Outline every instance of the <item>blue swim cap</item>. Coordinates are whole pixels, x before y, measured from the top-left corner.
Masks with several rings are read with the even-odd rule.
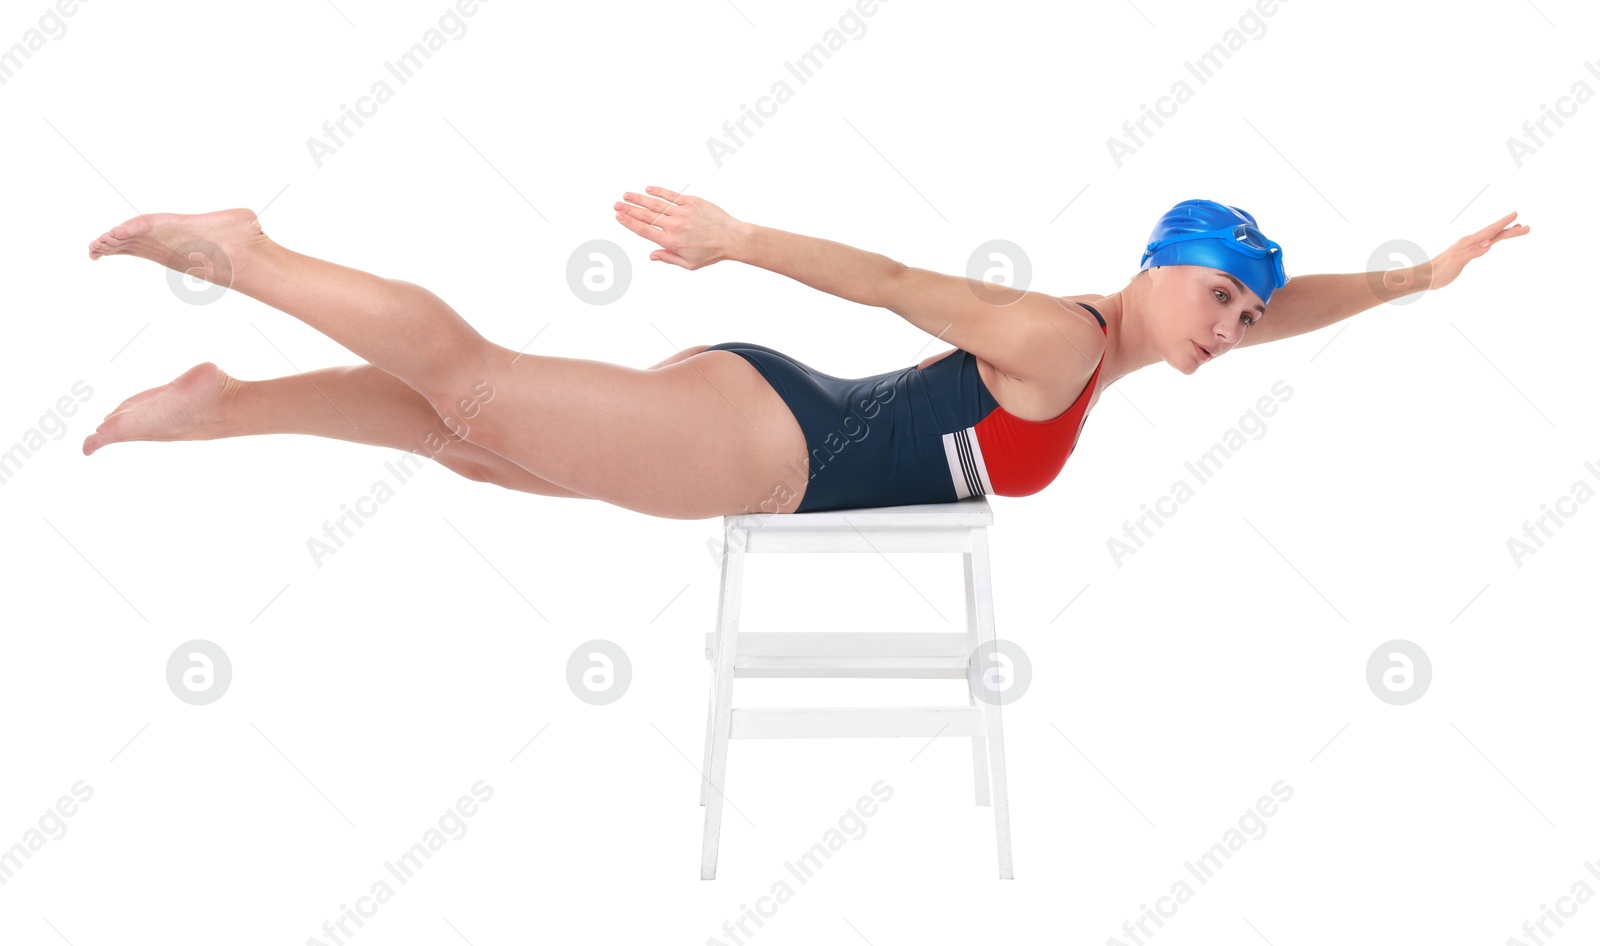
[[[1154,266],[1193,265],[1210,267],[1233,275],[1253,291],[1266,303],[1274,290],[1286,284],[1281,247],[1261,233],[1253,216],[1241,209],[1213,201],[1183,200],[1161,217],[1151,235],[1141,259],[1140,271]]]

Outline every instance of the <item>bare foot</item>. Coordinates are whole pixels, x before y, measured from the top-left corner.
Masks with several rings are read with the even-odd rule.
[[[252,254],[271,241],[263,232],[255,213],[247,209],[232,209],[197,215],[175,214],[150,214],[132,218],[104,233],[88,245],[91,261],[107,255],[129,255],[153,261],[178,271],[191,274],[226,288],[232,284],[236,268],[247,263]]]
[[[227,403],[243,382],[224,373],[214,363],[204,362],[189,369],[169,383],[132,396],[120,404],[83,443],[83,453],[87,456],[106,444],[127,441],[165,441],[214,439],[225,435],[223,426]]]

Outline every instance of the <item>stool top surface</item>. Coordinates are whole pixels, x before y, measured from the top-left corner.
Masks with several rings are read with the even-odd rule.
[[[758,528],[764,531],[779,529],[808,529],[855,526],[909,526],[914,527],[987,526],[993,523],[993,511],[985,496],[980,494],[953,502],[897,506],[856,508],[798,513],[753,513],[723,516],[726,525]]]

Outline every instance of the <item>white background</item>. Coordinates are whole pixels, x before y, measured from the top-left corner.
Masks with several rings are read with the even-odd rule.
[[[845,2],[488,4],[320,170],[305,145],[446,12],[446,0],[311,0],[276,5],[93,0],[0,88],[5,315],[0,446],[21,438],[78,379],[94,393],[0,488],[5,558],[0,669],[0,847],[17,843],[78,779],[94,794],[0,889],[0,939],[7,943],[307,943],[480,778],[495,795],[349,943],[705,942],[758,897],[879,778],[895,796],[747,942],[1105,942],[1181,878],[1196,891],[1149,941],[1160,943],[1501,943],[1569,891],[1596,858],[1592,592],[1600,503],[1586,503],[1520,568],[1506,542],[1600,465],[1591,364],[1600,339],[1590,281],[1598,104],[1586,103],[1519,170],[1505,143],[1588,73],[1596,13],[1575,0],[1458,4],[1284,3],[1206,84],[1184,69],[1251,9],[1243,0],[1036,5],[885,2],[807,84],[783,69],[846,13]],[[430,287],[501,345],[644,367],[692,344],[757,340],[842,377],[878,373],[943,349],[904,321],[734,262],[692,273],[646,259],[653,247],[612,220],[610,203],[651,183],[703,195],[736,216],[958,274],[979,242],[1009,238],[1031,255],[1035,288],[1059,295],[1116,292],[1133,273],[1152,222],[1177,200],[1208,197],[1247,208],[1284,248],[1288,274],[1364,272],[1387,240],[1411,240],[1431,254],[1515,209],[1532,234],[1497,246],[1446,289],[1182,374],[1161,364],[1123,379],[1101,399],[1064,474],[1037,496],[992,501],[998,631],[1032,656],[1032,687],[1006,714],[1017,879],[997,881],[991,810],[974,806],[964,739],[735,742],[718,880],[699,880],[698,767],[708,675],[700,640],[715,618],[717,520],[660,520],[594,502],[520,495],[428,467],[318,569],[305,542],[372,484],[395,451],[292,436],[112,447],[85,459],[78,444],[119,401],[207,359],[248,380],[359,360],[301,323],[238,294],[191,307],[147,261],[86,258],[90,239],[137,212],[255,208],[272,238],[299,251]],[[744,628],[942,627],[960,619],[959,562],[902,555],[751,562]],[[1281,379],[1294,395],[1138,553],[1116,565],[1106,546]],[[751,684],[735,691],[738,705],[964,702],[959,686]],[[595,637],[618,642],[633,660],[632,689],[609,707],[580,703],[564,682],[568,654]],[[573,247],[613,239],[634,261],[633,285],[612,306],[587,305],[565,283]],[[191,707],[167,689],[168,655],[198,637],[229,653],[234,681],[219,702]],[[1368,655],[1395,637],[1427,650],[1434,680],[1420,701],[1392,707],[1367,689]],[[1182,870],[1280,778],[1295,793],[1209,884]],[[795,95],[719,170],[705,142],[780,78]],[[1195,95],[1118,169],[1105,144],[1181,78]],[[45,0],[6,0],[0,45],[36,26]],[[1581,907],[1554,938],[1577,943],[1600,935],[1600,906]]]

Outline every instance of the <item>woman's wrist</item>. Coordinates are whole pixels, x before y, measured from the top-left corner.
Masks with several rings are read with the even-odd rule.
[[[725,251],[724,258],[748,264],[755,264],[756,246],[760,232],[766,228],[754,224],[734,219],[731,229],[728,246]]]
[[[1386,304],[1396,299],[1430,288],[1432,265],[1430,260],[1407,267],[1399,267],[1386,271],[1375,271],[1368,273],[1368,282],[1377,298],[1379,303]]]

